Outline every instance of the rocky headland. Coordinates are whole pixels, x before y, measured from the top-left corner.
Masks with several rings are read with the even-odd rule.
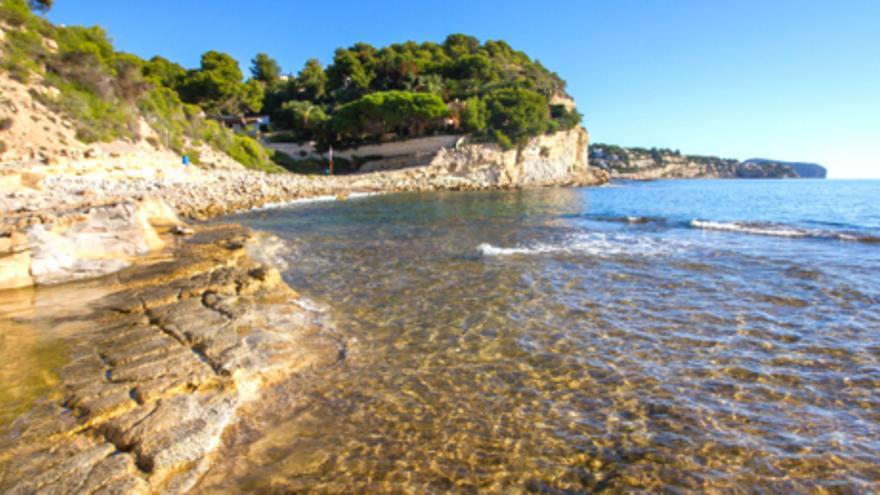
[[[590,148],[590,162],[596,167],[608,172],[612,178],[636,180],[704,178],[728,178],[745,179],[824,178],[827,172],[824,167],[816,164],[785,162],[775,160],[753,159],[742,161],[711,156],[687,155],[676,150],[664,149],[626,148],[618,146],[602,144],[592,144]]]

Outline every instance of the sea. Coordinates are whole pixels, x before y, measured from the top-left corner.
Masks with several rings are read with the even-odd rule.
[[[604,187],[377,195],[340,201],[302,202],[228,217],[283,240],[284,280],[332,317],[334,334],[345,347],[345,357],[331,369],[317,370],[279,385],[225,442],[222,455],[197,489],[203,492],[243,491],[265,493],[880,493],[880,181],[805,180],[669,180],[613,183]]]

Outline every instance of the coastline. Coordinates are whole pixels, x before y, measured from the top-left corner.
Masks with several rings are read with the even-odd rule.
[[[325,312],[302,298],[282,281],[268,242],[242,226],[205,224],[205,220],[247,210],[282,207],[296,202],[337,200],[392,192],[497,189],[558,185],[600,185],[608,177],[581,164],[555,169],[540,161],[535,169],[519,151],[502,153],[498,162],[483,148],[462,168],[454,152],[443,156],[441,164],[370,174],[328,177],[265,174],[238,169],[205,169],[167,165],[132,176],[114,173],[93,163],[41,174],[36,166],[7,166],[5,177],[31,183],[3,199],[0,232],[0,286],[21,292],[25,307],[38,300],[42,285],[63,291],[72,282],[91,280],[106,286],[104,295],[87,303],[85,314],[68,316],[57,310],[38,316],[0,315],[26,327],[40,318],[44,325],[71,321],[80,329],[62,340],[69,352],[52,388],[14,421],[0,439],[0,492],[27,493],[46,491],[89,493],[183,493],[192,488],[211,465],[225,431],[237,422],[242,406],[252,403],[271,385],[309,369],[328,367],[344,359],[345,350]],[[579,145],[586,137],[573,135]]]
[[[0,290],[19,291],[27,311],[11,315],[0,306],[0,322],[10,320],[39,336],[38,326],[70,325],[78,329],[62,338],[66,365],[34,368],[53,377],[49,392],[33,393],[36,402],[9,425],[0,425],[0,491],[7,493],[59,492],[96,493],[184,493],[195,485],[211,464],[225,431],[237,421],[241,407],[256,400],[268,386],[309,369],[330,366],[345,358],[344,345],[335,337],[331,318],[282,282],[270,244],[241,225],[217,225],[206,220],[248,210],[276,208],[302,201],[325,201],[396,192],[514,189],[530,187],[600,185],[608,181],[608,174],[587,166],[587,132],[578,129],[537,138],[519,149],[503,150],[496,145],[474,144],[440,151],[430,164],[405,169],[340,176],[309,176],[259,173],[238,167],[185,165],[142,151],[48,164],[36,162],[4,164],[0,184],[6,193],[0,200]],[[107,294],[76,305],[80,314],[69,315],[59,309],[35,310],[44,289],[76,292],[76,283],[92,280]]]

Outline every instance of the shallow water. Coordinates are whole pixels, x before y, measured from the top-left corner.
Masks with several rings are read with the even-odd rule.
[[[95,280],[56,287],[34,288],[0,291],[0,446],[16,438],[20,431],[39,416],[33,410],[34,406],[62,400],[63,394],[57,372],[68,360],[69,347],[93,327],[88,320],[90,302],[106,294],[115,286],[107,280]]]
[[[225,452],[199,488],[203,491],[406,492],[584,493],[629,491],[865,493],[880,490],[880,243],[880,182],[804,181],[675,181],[619,184],[608,188],[392,195],[248,213],[234,219],[286,239],[291,262],[285,276],[289,283],[333,312],[349,349],[345,365],[280,385],[273,393],[274,407],[258,408],[228,440]]]

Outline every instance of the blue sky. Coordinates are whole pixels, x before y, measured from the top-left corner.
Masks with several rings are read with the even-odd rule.
[[[514,1],[398,1],[166,0],[124,2],[105,0],[58,0],[48,18],[63,24],[100,24],[106,28],[119,48],[146,57],[159,54],[190,67],[197,65],[201,53],[214,48],[235,55],[245,70],[254,54],[263,51],[278,59],[285,71],[296,72],[310,56],[329,62],[335,48],[363,41],[379,46],[398,41],[442,41],[448,33],[463,32],[484,39],[503,39],[541,61],[568,81],[569,92],[575,97],[593,141],[632,146],[679,148],[682,152],[740,158],[760,157],[821,162],[830,168],[833,177],[880,177],[880,30],[880,0],[763,0],[692,0]]]

